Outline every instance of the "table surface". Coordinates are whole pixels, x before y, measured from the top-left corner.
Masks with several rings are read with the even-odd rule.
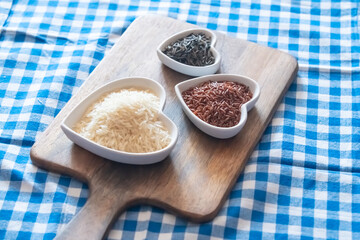
[[[68,176],[48,172],[33,165],[29,156],[30,148],[104,57],[133,20],[139,16],[150,14],[166,16],[287,52],[296,58],[299,64],[298,76],[290,87],[246,166],[217,217],[211,222],[200,224],[192,223],[154,207],[139,205],[131,208],[121,215],[109,233],[108,239],[242,239],[273,238],[360,239],[360,78],[359,5],[358,1],[290,1],[282,0],[260,1],[146,1],[59,1],[1,0],[0,6],[0,239],[53,239],[84,205],[89,194],[88,186],[81,182]]]

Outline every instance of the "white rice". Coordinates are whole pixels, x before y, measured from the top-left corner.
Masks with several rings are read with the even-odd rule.
[[[153,152],[164,148],[171,142],[171,137],[168,131],[164,125],[158,118],[160,99],[148,90],[126,89],[120,91],[109,93],[91,106],[84,115],[74,129],[79,134],[97,143],[106,147],[127,152],[138,153]]]

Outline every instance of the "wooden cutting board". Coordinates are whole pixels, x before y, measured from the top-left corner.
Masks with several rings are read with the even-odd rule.
[[[236,137],[225,140],[215,139],[198,130],[183,113],[174,91],[174,85],[191,77],[176,72],[162,65],[156,54],[156,48],[164,39],[178,32],[195,26],[172,19],[158,16],[142,16],[134,21],[84,83],[34,145],[31,150],[31,158],[34,164],[47,170],[70,175],[88,183],[91,195],[85,205],[57,237],[61,239],[99,239],[105,237],[114,222],[127,207],[138,204],[148,204],[156,206],[195,222],[208,221],[215,217],[239,176],[292,81],[296,77],[298,65],[293,57],[283,52],[231,37],[216,32],[218,39],[216,47],[222,56],[222,64],[218,73],[226,73],[246,75],[257,81],[261,87],[261,95],[254,108],[250,111],[246,125]],[[126,165],[110,161],[97,156],[75,145],[65,136],[60,128],[61,122],[74,106],[92,91],[109,81],[130,76],[138,76],[147,77],[160,82],[166,90],[167,96],[164,112],[177,124],[180,133],[177,144],[169,157],[160,163],[144,166]]]

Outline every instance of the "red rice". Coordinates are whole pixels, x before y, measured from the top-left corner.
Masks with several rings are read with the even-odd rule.
[[[228,81],[209,81],[187,90],[182,93],[182,97],[187,105],[194,114],[204,121],[212,125],[220,127],[232,127],[239,123],[241,115],[241,106],[252,98],[253,95],[248,86],[234,82]]]

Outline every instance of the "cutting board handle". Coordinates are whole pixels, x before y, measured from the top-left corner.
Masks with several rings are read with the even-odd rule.
[[[102,191],[92,192],[85,205],[75,216],[54,239],[57,240],[69,240],[78,239],[76,240],[103,239],[107,235],[108,231],[121,212],[128,207],[131,200],[127,192],[120,196],[112,193],[106,194]]]

